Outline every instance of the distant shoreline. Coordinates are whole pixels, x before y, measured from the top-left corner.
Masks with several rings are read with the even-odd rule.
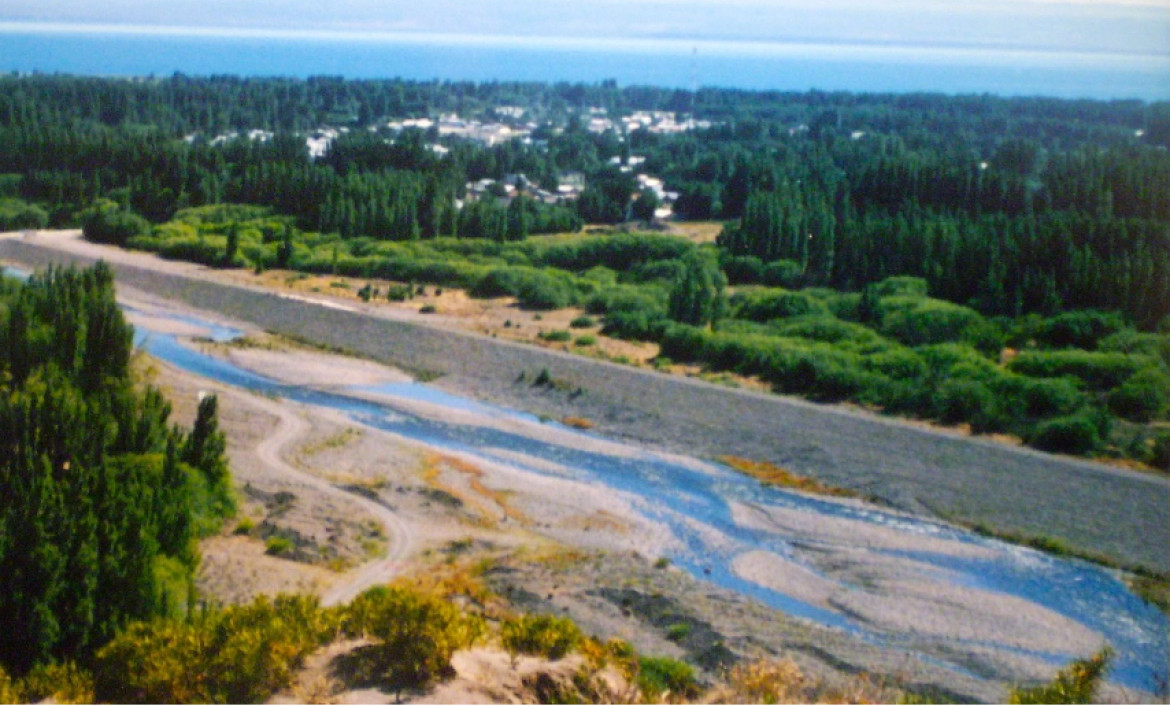
[[[951,50],[985,52],[1021,52],[1031,54],[1073,54],[1087,56],[1120,56],[1170,60],[1170,54],[1104,49],[1077,51],[1051,46],[995,42],[989,43],[956,41],[851,39],[809,36],[755,36],[623,35],[607,37],[551,36],[525,33],[476,35],[456,32],[335,30],[312,28],[205,26],[188,26],[157,24],[60,22],[40,21],[0,21],[0,34],[124,35],[137,36],[204,37],[291,40],[336,40],[426,44],[451,43],[487,46],[512,46],[522,44],[533,46],[561,46],[567,48],[596,47],[632,48],[640,46],[673,47],[690,54],[694,51],[721,51],[791,47],[908,49],[913,50]]]
[[[959,43],[848,41],[793,39],[758,41],[659,37],[573,38],[445,33],[358,32],[53,23],[0,21],[0,71],[139,77],[179,74],[195,75],[292,76],[336,75],[354,79],[400,78],[410,80],[561,82],[593,84],[613,80],[624,86],[640,85],[687,90],[699,86],[758,91],[842,91],[858,93],[938,93],[958,95],[1042,96],[1067,99],[1170,101],[1170,56],[1110,51],[1082,52],[1024,46],[989,46]]]

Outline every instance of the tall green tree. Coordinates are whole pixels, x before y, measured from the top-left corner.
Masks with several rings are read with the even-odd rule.
[[[705,326],[717,321],[722,315],[725,307],[724,293],[727,281],[712,250],[695,248],[685,253],[681,259],[682,265],[670,289],[667,314],[675,321],[695,326]]]

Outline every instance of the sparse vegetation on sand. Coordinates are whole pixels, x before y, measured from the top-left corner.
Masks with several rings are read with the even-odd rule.
[[[347,688],[371,688],[395,695],[419,694],[456,675],[452,660],[458,652],[480,645],[491,651],[497,644],[509,654],[513,669],[521,656],[572,665],[567,671],[548,668],[548,676],[526,683],[530,699],[542,702],[604,703],[619,700],[634,703],[862,703],[935,700],[941,695],[913,692],[863,674],[834,682],[809,677],[790,659],[765,658],[743,661],[704,681],[689,663],[671,658],[639,655],[627,642],[586,637],[570,618],[522,614],[496,622],[480,603],[461,608],[445,596],[461,590],[442,581],[425,591],[394,585],[371,589],[347,605],[326,609],[307,596],[261,597],[246,605],[206,609],[188,618],[131,623],[97,653],[92,672],[72,664],[42,666],[15,680],[0,669],[0,698],[9,703],[49,698],[64,703],[107,701],[126,703],[259,703],[292,686],[310,654],[331,654],[326,672],[329,697]],[[1049,685],[1014,687],[1008,695],[1011,703],[1088,703],[1108,668],[1110,654],[1107,650],[1062,669]]]

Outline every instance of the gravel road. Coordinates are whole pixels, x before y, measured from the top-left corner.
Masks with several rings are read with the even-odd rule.
[[[709,457],[724,454],[769,461],[827,482],[877,497],[895,507],[984,524],[1005,531],[1056,538],[1076,548],[1170,573],[1170,479],[922,428],[862,412],[725,387],[406,320],[384,312],[330,308],[239,285],[215,281],[208,270],[111,250],[107,257],[120,283],[283,334],[339,348],[433,377],[436,387],[556,419],[572,416],[593,420],[599,433],[677,453]],[[0,258],[38,267],[53,263],[90,263],[94,255],[63,249],[50,238],[0,240]],[[557,385],[535,386],[531,382],[545,368]]]

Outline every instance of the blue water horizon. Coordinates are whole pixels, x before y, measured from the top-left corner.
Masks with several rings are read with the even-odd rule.
[[[611,80],[621,85],[687,89],[698,86],[765,91],[845,91],[859,93],[937,93],[959,95],[1039,96],[1070,99],[1170,101],[1170,55],[1086,53],[921,45],[841,44],[790,41],[744,42],[672,39],[570,39],[453,35],[302,33],[271,35],[256,32],[166,31],[149,28],[86,28],[26,25],[0,22],[0,72],[139,77],[234,75],[254,77],[340,76],[351,79],[388,79],[490,82],[598,83]]]

